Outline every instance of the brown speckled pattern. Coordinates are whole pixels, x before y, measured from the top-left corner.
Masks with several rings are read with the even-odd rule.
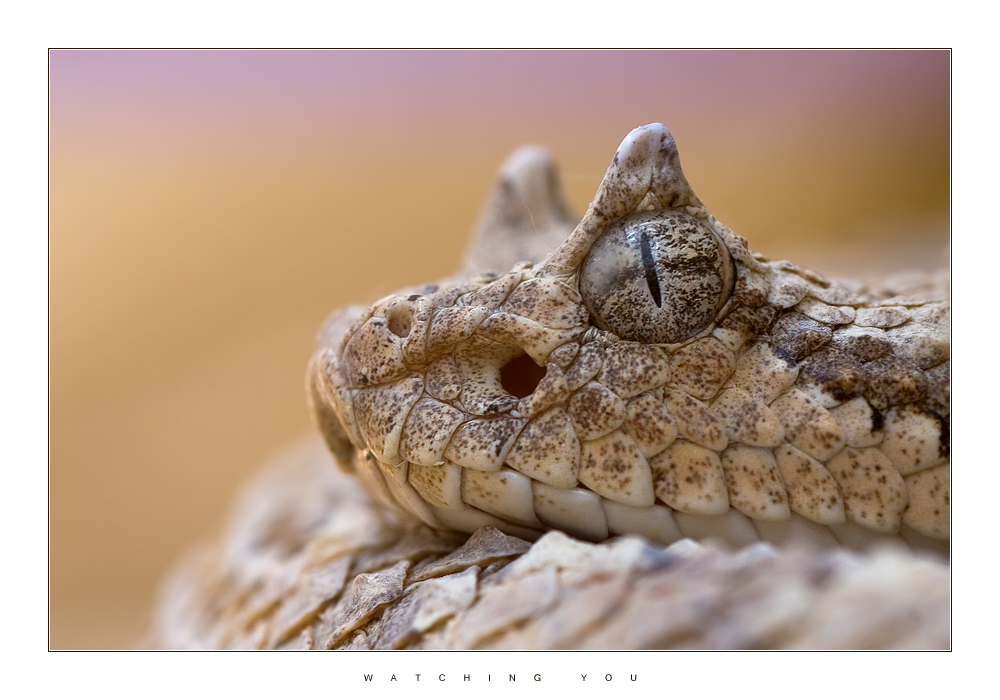
[[[173,648],[844,648],[940,648],[949,646],[949,577],[950,515],[950,307],[947,275],[885,279],[876,284],[826,278],[785,261],[766,261],[708,213],[683,176],[673,138],[660,124],[630,133],[617,152],[593,203],[574,229],[559,193],[553,165],[535,149],[520,152],[506,165],[461,274],[454,279],[400,291],[371,305],[340,310],[322,328],[308,374],[308,394],[320,433],[344,476],[315,447],[283,459],[247,490],[222,540],[191,555],[164,588],[154,630],[155,644]],[[651,221],[696,221],[724,246],[732,265],[732,283],[699,285],[695,275],[681,273],[688,309],[670,309],[671,319],[692,333],[678,343],[645,343],[627,327],[593,323],[580,291],[579,269],[604,233],[636,213]],[[684,265],[683,238],[672,237],[669,265],[649,264],[652,243],[617,246],[640,253],[637,297],[670,299],[668,270]],[[690,320],[705,307],[718,310],[708,322]]]
[[[668,513],[720,515],[732,507],[754,522],[784,520],[793,512],[822,525],[845,519],[876,533],[898,534],[902,524],[928,538],[947,541],[949,433],[948,374],[950,309],[940,287],[880,290],[860,283],[831,281],[785,262],[773,263],[750,253],[745,242],[711,217],[686,185],[669,136],[652,127],[634,131],[622,145],[585,220],[545,262],[517,265],[510,273],[443,283],[386,297],[358,318],[338,339],[326,332],[311,369],[312,384],[347,400],[315,406],[331,443],[343,444],[345,435],[357,448],[356,470],[372,464],[368,452],[408,477],[418,493],[433,493],[433,469],[517,473],[522,487],[502,498],[484,491],[481,477],[462,477],[463,503],[457,508],[472,528],[471,506],[518,528],[560,527],[540,513],[529,516],[536,488],[584,489],[607,501],[634,508],[669,507]],[[621,221],[659,222],[658,211],[666,223],[656,230],[673,247],[664,268],[682,276],[686,295],[697,287],[688,273],[704,263],[701,249],[690,249],[694,267],[683,268],[683,235],[694,223],[723,243],[735,269],[735,282],[720,294],[716,277],[703,290],[719,313],[681,343],[645,343],[597,327],[586,308],[601,304],[581,289],[580,262],[606,231],[615,231],[614,255],[630,255]],[[522,380],[503,368],[523,356],[538,368],[540,379]],[[660,168],[662,190],[636,178],[636,172]],[[670,276],[660,271],[654,296],[669,298]],[[436,529],[450,526],[420,507],[423,522]],[[667,204],[680,191],[685,204],[680,219]],[[636,280],[655,273],[636,261]],[[453,508],[438,494],[430,499],[439,509]],[[910,483],[921,489],[908,511]],[[933,468],[936,478],[910,478]],[[404,461],[420,467],[409,472],[398,467]],[[662,227],[682,222],[676,234]],[[408,513],[405,503],[387,503]],[[325,392],[313,390],[319,405]],[[636,333],[628,324],[617,332]]]

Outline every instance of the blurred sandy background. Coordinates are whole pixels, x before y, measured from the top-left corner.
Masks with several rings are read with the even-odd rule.
[[[239,484],[276,450],[311,429],[302,386],[314,331],[333,308],[449,274],[456,266],[498,164],[524,142],[547,145],[558,160],[569,200],[582,214],[621,138],[636,125],[663,120],[676,135],[687,177],[710,210],[762,252],[834,273],[942,264],[948,240],[950,55],[946,52],[431,52],[54,52],[50,53],[51,181],[50,643],[52,648],[128,647],[146,627],[158,579],[188,545],[217,529]]]

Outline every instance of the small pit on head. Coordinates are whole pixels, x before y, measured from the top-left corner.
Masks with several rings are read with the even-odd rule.
[[[395,304],[387,311],[387,327],[390,332],[399,337],[407,337],[410,331],[413,313],[413,309],[407,304]]]
[[[508,362],[501,368],[500,379],[503,389],[517,398],[523,398],[533,393],[546,373],[546,368],[536,364],[528,354],[522,354]]]

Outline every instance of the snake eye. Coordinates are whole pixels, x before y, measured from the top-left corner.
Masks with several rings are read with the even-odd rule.
[[[594,244],[582,266],[579,290],[597,326],[627,340],[651,343],[675,343],[689,339],[707,327],[725,303],[733,289],[734,267],[728,250],[718,235],[708,223],[676,211],[657,211],[634,214],[616,223]]]

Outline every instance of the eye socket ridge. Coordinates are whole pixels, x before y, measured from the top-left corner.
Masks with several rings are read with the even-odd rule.
[[[580,277],[580,292],[595,324],[625,340],[664,344],[682,342],[696,335],[710,325],[731,294],[735,278],[735,269],[729,250],[709,223],[677,211],[656,211],[633,214],[614,224],[594,245],[583,262]]]

